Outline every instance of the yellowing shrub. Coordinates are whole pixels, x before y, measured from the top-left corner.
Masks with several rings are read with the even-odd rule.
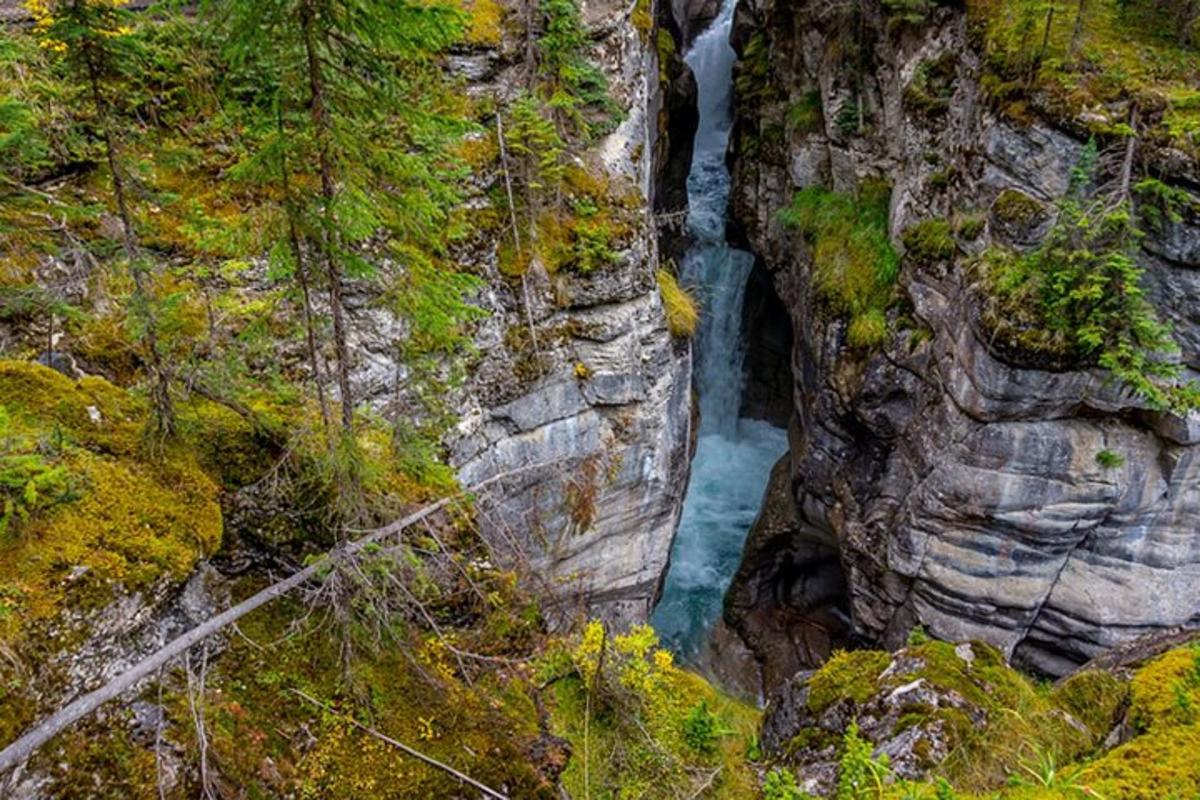
[[[699,310],[695,300],[686,289],[680,286],[674,275],[665,269],[659,269],[656,276],[665,311],[668,328],[673,336],[687,338],[695,334],[699,321]]]

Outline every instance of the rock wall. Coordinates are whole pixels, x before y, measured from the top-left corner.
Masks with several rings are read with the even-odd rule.
[[[674,53],[678,30],[641,31],[629,21],[629,3],[603,1],[584,4],[584,22],[592,32],[593,59],[603,67],[623,122],[587,154],[590,169],[635,186],[640,207],[636,228],[616,263],[590,273],[529,271],[527,287],[498,273],[495,241],[484,243],[479,263],[491,286],[487,301],[491,314],[476,341],[483,356],[472,372],[451,446],[452,461],[464,486],[494,480],[479,502],[484,534],[510,557],[526,562],[551,597],[562,598],[561,616],[585,611],[622,625],[647,619],[665,573],[689,469],[691,414],[691,359],[689,343],[669,335],[655,277],[659,265],[658,228],[651,209],[672,212],[685,202],[682,186],[695,123],[694,87],[689,95],[690,73]],[[513,92],[522,82],[502,68],[491,85]],[[675,88],[667,94],[661,78],[675,76]],[[531,322],[537,343],[524,340]],[[669,169],[683,160],[683,171]]]
[[[1020,124],[993,111],[980,92],[981,63],[963,9],[939,6],[920,26],[893,24],[874,0],[858,33],[844,30],[827,0],[741,0],[733,36],[740,53],[738,115],[733,152],[735,227],[766,263],[793,319],[794,417],[789,479],[796,515],[787,534],[753,536],[730,598],[754,597],[777,581],[781,561],[809,551],[818,559],[837,547],[855,633],[894,648],[918,622],[941,639],[985,639],[1021,664],[1057,675],[1131,637],[1171,626],[1200,624],[1199,449],[1200,420],[1154,412],[1101,371],[1040,364],[1000,350],[979,324],[980,296],[966,264],[992,240],[1025,247],[1045,233],[1046,224],[1016,231],[994,204],[1002,191],[1017,190],[1050,217],[1085,144],[1072,120],[1038,114]],[[813,293],[809,246],[777,217],[797,189],[815,184],[846,192],[870,176],[891,182],[890,234],[899,249],[899,233],[917,221],[975,210],[987,221],[972,236],[958,235],[958,259],[931,265],[904,259],[886,345],[865,353],[846,344],[846,323],[822,308]],[[1200,228],[1188,219],[1146,239],[1141,258],[1151,299],[1175,329],[1185,365],[1200,366],[1197,304]],[[931,63],[950,65],[948,98],[935,113],[917,107],[905,93],[918,70]],[[1193,193],[1195,166],[1179,152],[1138,150],[1136,170],[1151,170]],[[726,619],[751,642],[771,630],[732,600]],[[787,110],[813,96],[820,98],[820,124],[800,126]],[[1103,449],[1122,455],[1122,465],[1105,467],[1096,458]],[[803,613],[808,595],[802,590],[781,604]],[[857,59],[847,57],[851,35],[864,37]],[[848,108],[868,124],[846,125]]]

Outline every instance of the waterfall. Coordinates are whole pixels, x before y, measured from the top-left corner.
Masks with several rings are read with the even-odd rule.
[[[699,395],[701,418],[697,447],[663,595],[651,619],[662,640],[686,658],[695,654],[704,637],[720,615],[723,595],[739,562],[745,537],[757,514],[771,467],[786,449],[786,432],[768,423],[739,418],[745,348],[741,328],[745,289],[754,261],[753,255],[725,244],[725,220],[731,183],[724,159],[732,123],[732,70],[736,55],[729,43],[735,0],[725,0],[721,12],[708,29],[697,38],[685,58],[697,80],[700,119],[687,186],[689,201],[688,229],[692,242],[681,268],[683,282],[698,293],[704,311],[694,347],[696,389]]]

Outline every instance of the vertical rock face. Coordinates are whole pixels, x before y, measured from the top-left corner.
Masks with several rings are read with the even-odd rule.
[[[603,67],[623,121],[588,152],[588,170],[634,187],[642,212],[615,263],[588,273],[529,271],[527,288],[497,272],[494,241],[481,263],[489,278],[492,317],[478,338],[482,358],[472,371],[452,445],[452,461],[464,486],[491,482],[478,501],[484,534],[509,556],[524,561],[545,584],[547,595],[561,599],[563,616],[583,611],[623,624],[646,619],[656,597],[668,560],[688,472],[691,413],[691,360],[688,342],[673,339],[667,330],[655,275],[659,263],[657,229],[650,209],[679,205],[686,169],[674,178],[659,165],[687,157],[691,136],[687,120],[686,69],[669,48],[629,22],[630,4],[605,0],[584,5],[584,22],[593,32],[592,59]],[[676,75],[683,90],[664,96],[659,75]],[[496,86],[520,86],[516,75],[495,81]],[[656,195],[670,195],[656,207]]]
[[[859,70],[846,69],[847,36],[825,0],[742,0],[734,37],[741,54],[739,116],[733,153],[736,225],[769,269],[792,318],[795,415],[788,478],[796,515],[752,537],[727,607],[727,620],[752,643],[773,630],[754,618],[755,599],[771,596],[796,613],[817,600],[807,591],[779,587],[782,560],[791,559],[791,574],[807,575],[836,547],[856,633],[895,647],[918,622],[939,638],[986,640],[1023,664],[1057,675],[1126,639],[1169,626],[1200,624],[1200,423],[1152,411],[1103,371],[1040,363],[1000,349],[979,324],[980,297],[966,264],[992,240],[1024,248],[1043,237],[1085,144],[1068,119],[1013,122],[995,114],[980,95],[980,65],[962,9],[938,7],[921,26],[890,25],[878,1],[869,3]],[[921,220],[973,211],[988,223],[957,242],[964,255],[953,265],[904,262],[886,344],[868,352],[846,344],[846,322],[821,307],[813,292],[809,246],[777,218],[797,189],[815,184],[844,192],[875,176],[891,183],[891,238]],[[1186,366],[1200,367],[1197,262],[1200,228],[1187,218],[1146,239],[1140,257],[1147,289],[1162,318],[1170,320]],[[909,85],[931,63],[949,69],[947,95],[934,114],[915,103]],[[1168,150],[1137,156],[1189,192],[1195,165]],[[1016,191],[1034,212],[1014,220],[996,199]],[[801,125],[788,109],[819,97],[819,122]],[[1120,455],[1105,466],[1102,450]],[[776,658],[760,644],[759,658]]]

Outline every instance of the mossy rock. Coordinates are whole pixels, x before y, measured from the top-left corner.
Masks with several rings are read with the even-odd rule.
[[[921,263],[931,263],[949,260],[953,258],[957,249],[951,224],[947,219],[928,219],[915,224],[906,229],[901,236],[907,255]]]
[[[1050,699],[1088,727],[1099,740],[1107,735],[1117,721],[1117,714],[1128,699],[1129,691],[1127,684],[1108,672],[1089,669],[1070,676],[1056,686],[1051,692]]]
[[[0,590],[17,612],[0,618],[0,639],[12,642],[27,625],[56,616],[60,609],[89,610],[105,605],[119,593],[143,591],[161,579],[184,581],[197,560],[216,551],[221,541],[222,523],[217,487],[186,448],[169,446],[159,453],[147,454],[143,434],[148,413],[143,401],[97,377],[75,382],[50,369],[32,363],[0,362],[0,402],[19,426],[32,437],[52,437],[59,441],[57,460],[79,481],[78,497],[55,506],[0,540]]]
[[[994,200],[990,210],[991,230],[998,240],[1005,244],[1018,247],[1029,247],[1035,245],[1044,236],[1053,220],[1053,214],[1046,206],[1032,197],[1016,189],[1005,189]]]
[[[24,519],[14,520],[0,539],[0,646],[21,655],[0,665],[0,680],[6,688],[2,700],[7,712],[0,721],[0,739],[9,740],[41,712],[44,701],[56,699],[63,678],[51,665],[90,635],[90,623],[95,613],[124,597],[140,594],[147,603],[187,580],[198,560],[214,553],[221,544],[223,527],[218,488],[183,442],[152,449],[143,437],[149,413],[144,400],[97,377],[75,381],[39,364],[5,361],[0,362],[0,401],[8,419],[10,447],[30,442],[38,444],[32,454],[5,452],[4,459],[38,456],[68,476],[72,490]]]
[[[1200,721],[1200,646],[1194,645],[1166,653],[1151,661],[1136,673],[1130,684],[1130,719],[1139,730],[1151,731],[1162,726]]]
[[[885,652],[865,650],[861,651],[836,651],[826,664],[808,680],[807,708],[815,714],[819,714],[836,703],[848,700],[857,703],[864,703],[880,691],[879,677],[892,661],[891,656]]]

